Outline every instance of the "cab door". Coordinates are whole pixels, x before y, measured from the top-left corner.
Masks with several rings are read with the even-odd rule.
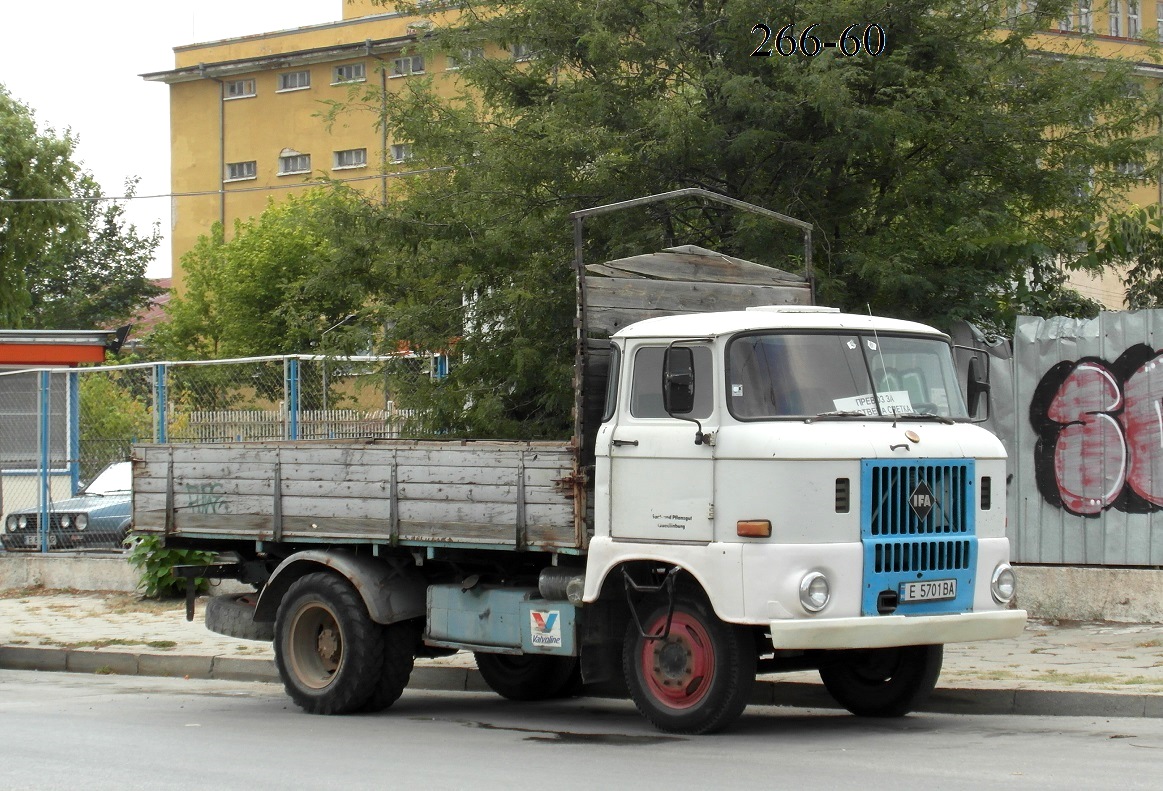
[[[667,345],[646,343],[627,350],[631,358],[628,397],[613,428],[609,446],[611,495],[610,534],[615,539],[661,542],[710,542],[713,538],[713,445],[694,443],[698,429],[694,422],[667,415],[663,405],[663,358]],[[712,432],[715,419],[712,350],[707,344],[693,345],[695,378],[694,408],[685,416],[699,420],[705,432]]]

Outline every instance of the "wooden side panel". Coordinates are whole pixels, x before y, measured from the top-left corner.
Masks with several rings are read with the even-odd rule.
[[[802,277],[785,271],[700,248],[688,246],[655,253],[608,261],[603,264],[587,266],[587,270],[594,271],[597,265],[609,271],[658,280],[697,281],[703,283],[724,283],[762,285],[774,285],[805,282]]]
[[[292,442],[209,445],[138,446],[134,468],[134,526],[141,531],[273,541],[337,541],[465,543],[544,548],[583,546],[585,535],[577,535],[572,486],[573,448],[566,443],[362,441],[347,443]]]

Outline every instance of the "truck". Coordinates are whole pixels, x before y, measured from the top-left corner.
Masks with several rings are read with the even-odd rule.
[[[541,700],[570,695],[594,683],[621,687],[655,728],[674,733],[710,733],[731,726],[747,705],[757,674],[814,669],[837,703],[858,716],[899,717],[917,708],[939,679],[944,644],[1015,636],[1024,628],[1006,536],[1005,453],[999,440],[974,422],[989,394],[981,363],[973,358],[962,380],[948,335],[920,323],[814,306],[810,280],[692,246],[583,267],[580,212],[575,230],[578,303],[574,436],[563,441],[370,439],[139,445],[133,450],[134,531],[161,536],[166,546],[211,550],[218,562],[184,570],[184,574],[238,579],[256,593],[208,605],[208,626],[226,633],[272,638],[278,673],[290,698],[307,713],[330,714],[384,710],[402,694],[416,658],[470,650],[488,687],[510,700]]]

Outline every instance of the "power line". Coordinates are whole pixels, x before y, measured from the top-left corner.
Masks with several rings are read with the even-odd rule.
[[[256,192],[262,192],[318,186],[330,183],[343,183],[379,180],[389,178],[398,178],[452,170],[452,166],[437,167],[392,173],[335,179],[324,179],[287,184],[190,192],[143,195],[101,196],[80,196],[37,198],[18,198],[0,197],[0,203],[73,203],[181,198],[226,195]]]

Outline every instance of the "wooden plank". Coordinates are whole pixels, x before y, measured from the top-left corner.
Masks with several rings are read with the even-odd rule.
[[[742,309],[750,306],[773,304],[789,304],[793,301],[808,303],[808,288],[803,285],[763,285],[713,284],[685,281],[658,281],[618,278],[587,278],[589,307],[637,308],[676,310],[687,312],[703,312]]]
[[[662,252],[646,254],[603,262],[602,266],[606,269],[623,272],[635,276],[660,280],[676,280],[759,285],[774,285],[805,282],[802,277],[779,269],[732,257],[694,246],[671,248]]]

